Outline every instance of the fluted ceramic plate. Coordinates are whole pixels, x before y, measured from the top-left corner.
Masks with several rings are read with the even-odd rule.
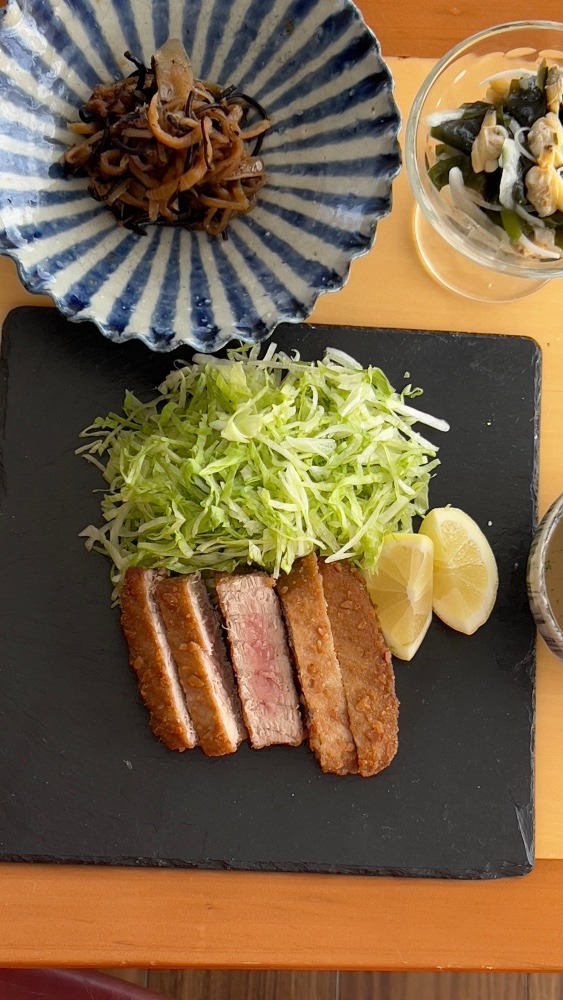
[[[267,338],[280,321],[299,321],[308,315],[320,294],[343,286],[352,260],[372,246],[378,220],[390,211],[392,181],[401,166],[398,142],[399,116],[392,94],[392,81],[375,38],[350,0],[19,0],[10,0],[0,12],[0,251],[16,260],[22,282],[30,291],[50,294],[61,311],[74,321],[91,320],[113,341],[139,338],[155,350],[170,350],[183,343],[209,352],[234,338],[253,343]],[[178,229],[151,227],[144,238],[119,227],[107,210],[89,197],[86,178],[64,178],[61,155],[74,138],[67,128],[97,83],[113,81],[131,72],[123,53],[128,49],[148,63],[153,53],[169,36],[182,38],[198,76],[227,86],[232,83],[261,102],[274,122],[261,151],[268,177],[254,211],[230,224],[228,241]]]

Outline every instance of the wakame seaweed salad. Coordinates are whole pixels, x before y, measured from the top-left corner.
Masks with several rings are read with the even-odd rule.
[[[503,72],[488,78],[485,99],[462,104],[459,108],[430,115],[427,120],[431,139],[435,140],[434,161],[428,168],[429,177],[438,191],[448,188],[453,205],[506,247],[524,256],[549,261],[563,258],[563,71],[559,66],[547,64],[544,59],[535,73],[526,69]]]

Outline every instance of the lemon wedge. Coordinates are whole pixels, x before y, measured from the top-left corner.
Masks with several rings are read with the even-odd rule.
[[[433,545],[430,537],[408,533],[395,533],[385,536],[376,571],[365,576],[370,595],[377,609],[383,635],[393,655],[402,660],[411,660],[418,649],[429,627],[432,616],[433,569]]]
[[[471,635],[487,621],[494,605],[498,588],[498,572],[495,558],[487,538],[474,520],[462,510],[452,507],[432,509],[424,519],[419,530],[421,535],[430,539],[434,546],[434,562],[433,609],[445,624],[460,632]]]

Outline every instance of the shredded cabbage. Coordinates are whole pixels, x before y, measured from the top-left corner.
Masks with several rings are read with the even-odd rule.
[[[417,421],[437,430],[448,430],[446,422],[413,408],[405,401],[422,393],[409,384],[398,394],[378,367],[365,369],[343,352],[328,348],[322,361],[310,363],[278,352],[271,344],[261,360],[259,347],[230,349],[226,359],[200,355],[168,376],[155,398],[146,404],[127,391],[122,413],[98,418],[80,435],[89,441],[76,451],[99,468],[109,488],[102,500],[103,527],[88,526],[82,533],[88,548],[101,551],[113,559],[112,578],[117,595],[125,572],[129,566],[162,567],[181,573],[213,570],[230,572],[242,564],[257,564],[276,576],[290,569],[294,560],[316,549],[331,560],[348,558],[369,570],[375,568],[385,533],[411,529],[413,517],[427,512],[429,480],[438,463],[436,447],[412,428]]]

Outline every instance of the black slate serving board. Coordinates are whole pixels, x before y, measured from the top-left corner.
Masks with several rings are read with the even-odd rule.
[[[451,422],[450,434],[430,433],[440,443],[442,464],[431,488],[431,505],[460,505],[484,527],[498,558],[500,581],[498,600],[490,621],[472,638],[457,634],[435,621],[413,663],[395,665],[400,706],[400,752],[388,770],[373,779],[324,776],[307,748],[252,751],[245,744],[234,756],[209,761],[198,750],[179,755],[168,751],[151,737],[121,634],[116,610],[110,607],[109,563],[99,555],[86,553],[77,533],[89,522],[99,523],[99,474],[74,454],[79,431],[97,415],[120,407],[125,387],[148,397],[178,356],[189,360],[190,351],[157,356],[138,343],[110,344],[90,325],[68,323],[55,310],[17,309],[4,325],[0,379],[0,859],[90,863],[490,878],[527,873],[533,864],[533,762],[535,634],[526,599],[525,564],[536,516],[539,348],[527,338],[291,325],[278,329],[274,339],[283,349],[298,348],[306,359],[318,358],[326,345],[339,346],[363,362],[380,365],[397,388],[405,385],[405,370],[425,391],[419,405]]]

